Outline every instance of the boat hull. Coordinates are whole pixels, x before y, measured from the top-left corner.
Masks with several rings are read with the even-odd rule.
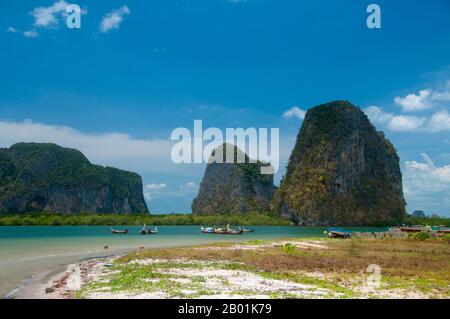
[[[111,233],[114,234],[126,234],[128,233],[128,229],[124,230],[117,230],[111,229]]]
[[[351,234],[349,233],[333,231],[330,231],[328,235],[329,235],[330,238],[351,238]]]

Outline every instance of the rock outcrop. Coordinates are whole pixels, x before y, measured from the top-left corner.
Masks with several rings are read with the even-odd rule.
[[[360,109],[345,101],[336,101],[312,108],[307,113],[288,163],[287,171],[273,200],[272,208],[280,214],[296,223],[304,225],[368,225],[395,224],[401,221],[405,213],[405,204],[402,188],[402,177],[399,165],[399,158],[393,145],[385,138],[383,133],[376,130],[367,117]]]
[[[273,175],[267,174],[261,174],[261,167],[269,165],[261,162],[249,163],[249,157],[235,146],[230,144],[225,144],[213,151],[209,161],[202,181],[200,185],[198,196],[194,200],[192,206],[193,213],[199,215],[222,214],[256,212],[268,212],[270,209],[270,205],[275,189],[273,182]],[[233,150],[234,154],[234,160],[226,162],[226,151]],[[213,160],[220,154],[224,156],[222,162]],[[243,164],[236,161],[240,157],[244,159]]]
[[[109,167],[103,167],[91,164],[87,158],[79,151],[72,149],[64,148],[54,144],[20,143],[14,145],[7,149],[0,149],[0,213],[48,212],[67,213],[79,213],[83,212],[128,214],[139,213],[148,213],[148,209],[144,200],[141,177],[136,174]]]

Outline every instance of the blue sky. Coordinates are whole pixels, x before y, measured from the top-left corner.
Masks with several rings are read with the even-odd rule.
[[[204,127],[280,127],[282,167],[284,167],[302,120],[302,111],[331,100],[346,99],[364,109],[379,130],[383,130],[399,151],[409,211],[420,209],[450,217],[450,0],[420,1],[323,1],[244,0],[76,1],[83,10],[80,29],[67,29],[64,16],[65,1],[24,1],[0,0],[0,146],[8,146],[17,141],[50,141],[82,150],[92,162],[135,171],[142,175],[151,212],[189,212],[205,167],[199,164],[175,166],[170,159],[170,132],[177,127],[193,128],[193,119],[202,119]],[[382,29],[368,29],[366,7],[373,2],[379,4],[382,11]],[[282,116],[294,108],[298,116]],[[276,177],[277,183],[285,170],[281,170]]]

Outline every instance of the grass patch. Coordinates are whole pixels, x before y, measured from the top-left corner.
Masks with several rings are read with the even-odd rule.
[[[98,289],[109,287],[114,291],[124,290],[163,292],[170,296],[198,296],[208,293],[214,295],[214,291],[201,292],[205,277],[192,278],[189,284],[181,284],[171,280],[171,275],[160,273],[166,269],[178,269],[182,268],[201,269],[205,267],[231,270],[248,271],[269,279],[274,279],[309,285],[329,292],[328,297],[339,298],[353,298],[362,296],[358,288],[363,285],[368,274],[367,267],[372,264],[379,265],[381,269],[382,287],[372,295],[377,298],[385,290],[396,290],[417,291],[436,298],[449,297],[450,285],[450,245],[445,238],[421,241],[410,238],[362,239],[337,240],[321,239],[321,243],[328,249],[317,249],[295,244],[307,240],[290,238],[286,240],[262,241],[254,241],[247,245],[259,246],[254,249],[229,249],[236,244],[226,244],[176,248],[159,248],[140,251],[119,259],[116,264],[120,274],[111,275],[109,282],[97,284],[91,287]],[[129,262],[150,258],[165,260],[146,265],[134,264]],[[293,298],[290,294],[274,293],[269,297],[278,297]],[[197,291],[191,294],[182,293],[182,289]],[[158,280],[155,282],[142,279]],[[283,247],[282,242],[288,242]],[[223,285],[230,284],[223,281]]]

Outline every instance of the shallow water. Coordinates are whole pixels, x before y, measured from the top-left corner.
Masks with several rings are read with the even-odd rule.
[[[140,227],[135,226],[123,227],[113,227],[117,229],[128,228],[129,232],[127,235],[117,235],[111,234],[109,226],[34,226],[8,227],[0,227],[0,296],[4,296],[9,292],[20,287],[20,283],[27,279],[32,280],[34,274],[57,268],[86,258],[124,253],[137,249],[141,246],[148,247],[172,247],[217,242],[236,242],[260,239],[269,239],[295,237],[310,237],[325,236],[323,232],[327,228],[317,227],[290,227],[266,226],[250,227],[255,229],[255,233],[246,233],[242,235],[222,235],[202,234],[199,226],[160,226],[158,235],[139,236]],[[383,230],[378,228],[355,227],[346,229],[356,231],[370,231]],[[108,249],[103,248],[108,244]]]

